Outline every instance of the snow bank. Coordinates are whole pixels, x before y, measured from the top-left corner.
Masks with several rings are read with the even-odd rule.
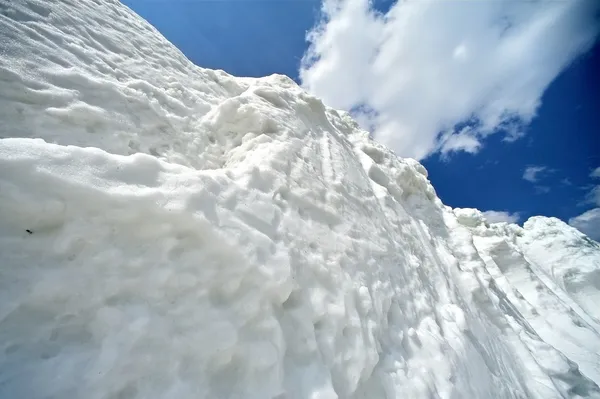
[[[597,306],[599,245],[561,222],[543,218],[533,218],[522,227],[503,223],[489,225],[477,210],[451,210],[439,201],[422,165],[411,159],[401,159],[369,138],[347,114],[330,109],[283,76],[240,78],[194,66],[152,27],[117,1],[0,0],[0,217],[0,398],[385,398],[408,397],[471,398],[528,398],[600,397],[600,318]]]

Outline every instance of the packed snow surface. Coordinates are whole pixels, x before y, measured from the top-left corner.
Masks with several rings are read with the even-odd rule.
[[[402,159],[369,138],[347,114],[328,108],[286,77],[240,78],[194,66],[151,26],[115,0],[0,0],[0,398],[319,398],[600,398],[600,245],[556,219],[533,217],[522,226],[487,223],[480,211],[445,207],[438,199],[423,167],[412,159]]]

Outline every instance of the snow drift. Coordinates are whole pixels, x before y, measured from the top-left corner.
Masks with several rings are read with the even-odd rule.
[[[0,311],[0,398],[553,398],[600,397],[600,246],[557,219],[532,218],[523,225],[488,224],[478,210],[448,208],[439,201],[423,167],[412,159],[402,159],[370,139],[347,114],[327,107],[282,75],[250,80],[194,66],[153,28],[117,1],[67,0],[0,0]]]

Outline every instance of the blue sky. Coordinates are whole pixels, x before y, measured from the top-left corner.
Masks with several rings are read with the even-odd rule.
[[[373,123],[380,138],[400,154],[419,158],[426,167],[438,194],[447,205],[518,213],[520,223],[532,215],[556,216],[566,221],[600,205],[594,202],[592,189],[600,184],[591,174],[600,164],[600,46],[591,39],[597,37],[598,22],[585,19],[591,8],[569,10],[557,17],[554,30],[561,34],[555,38],[543,31],[544,39],[536,39],[535,33],[520,33],[518,24],[533,26],[547,10],[541,9],[503,11],[502,17],[509,20],[507,31],[519,39],[508,43],[498,41],[489,26],[475,23],[460,34],[466,37],[493,37],[494,41],[469,44],[481,52],[493,45],[525,49],[505,69],[482,74],[482,82],[495,81],[495,87],[511,88],[503,98],[488,94],[491,90],[479,92],[477,77],[488,59],[506,54],[472,54],[469,46],[453,46],[455,59],[466,55],[479,60],[458,69],[449,64],[447,79],[455,82],[439,89],[440,94],[451,98],[422,97],[419,82],[406,86],[406,97],[426,104],[440,102],[440,106],[415,109],[408,117],[410,123],[360,120],[365,124]],[[329,15],[331,22],[349,20],[356,26],[341,34],[325,23],[325,33],[312,42],[313,55],[317,54],[321,63],[302,67],[301,60],[310,48],[305,35],[319,22],[321,0],[196,1],[192,0],[124,0],[123,2],[152,24],[193,62],[203,67],[224,70],[236,76],[263,76],[275,73],[287,74],[333,106],[348,108],[357,103],[344,103],[345,98],[356,96],[356,100],[382,104],[377,96],[363,93],[369,89],[359,88],[350,94],[336,91],[347,84],[337,76],[346,74],[349,82],[364,80],[376,87],[380,83],[356,59],[376,48],[378,53],[386,50],[377,37],[395,29],[404,30],[399,39],[406,52],[392,59],[388,75],[401,66],[412,63],[403,73],[412,76],[426,65],[436,62],[438,55],[425,52],[428,45],[435,48],[446,28],[453,31],[467,21],[496,17],[497,9],[469,10],[470,16],[459,11],[444,18],[440,29],[435,10],[419,11],[415,24],[383,22],[373,10],[336,10]],[[516,141],[507,132],[490,134],[484,127],[494,117],[480,109],[499,103],[521,118]],[[478,123],[462,123],[469,131],[462,131],[454,126],[453,142],[438,139],[440,123],[457,122],[466,112],[473,112],[480,119]],[[410,13],[388,1],[379,1],[375,3],[378,13],[390,12],[388,18]],[[396,104],[385,103],[377,112],[395,114]],[[418,129],[433,131],[431,137],[420,141]],[[318,45],[329,41],[335,43],[336,53]],[[450,110],[453,101],[475,105]],[[577,39],[583,48],[567,56],[571,46],[577,46]],[[493,98],[487,103],[477,103],[470,100],[483,97]],[[409,132],[404,136],[389,136],[395,130]],[[329,59],[343,60],[343,64],[325,63]],[[384,76],[386,82],[393,82],[396,76]],[[421,124],[423,118],[439,123]],[[324,71],[328,68],[334,70],[330,78]],[[401,105],[405,97],[395,98],[391,97]],[[545,80],[532,81],[533,77],[542,76]],[[444,69],[431,76],[445,75]],[[420,38],[410,41],[413,34]],[[579,27],[589,25],[587,31]],[[411,136],[411,129],[418,131]]]

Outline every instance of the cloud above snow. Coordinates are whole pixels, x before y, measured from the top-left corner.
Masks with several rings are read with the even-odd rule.
[[[586,202],[594,205],[596,207],[568,220],[570,225],[576,228],[596,241],[600,241],[600,183],[590,190],[586,196]],[[590,173],[590,177],[600,179],[600,166]]]
[[[576,228],[596,241],[600,241],[600,207],[598,207],[585,212],[584,213],[573,218],[569,219],[569,225]]]
[[[520,219],[520,213],[512,213],[504,211],[497,211],[491,210],[483,212],[485,219],[490,223],[506,222],[507,223],[517,223]]]
[[[528,166],[525,170],[523,174],[523,179],[530,182],[535,184],[534,189],[537,194],[545,194],[550,192],[550,187],[543,185],[536,184],[542,178],[550,173],[555,172],[555,170],[549,169],[545,166]]]
[[[523,127],[534,118],[543,93],[551,82],[578,56],[590,49],[600,30],[596,17],[600,2],[595,0],[545,1],[491,1],[400,0],[384,13],[376,12],[370,0],[324,0],[322,5],[323,19],[308,35],[310,46],[304,56],[299,76],[304,87],[330,105],[353,112],[363,126],[373,131],[375,138],[394,149],[400,155],[421,159],[436,151],[446,155],[458,151],[476,153],[481,147],[486,136],[501,131],[507,141],[517,140],[524,132]]]

